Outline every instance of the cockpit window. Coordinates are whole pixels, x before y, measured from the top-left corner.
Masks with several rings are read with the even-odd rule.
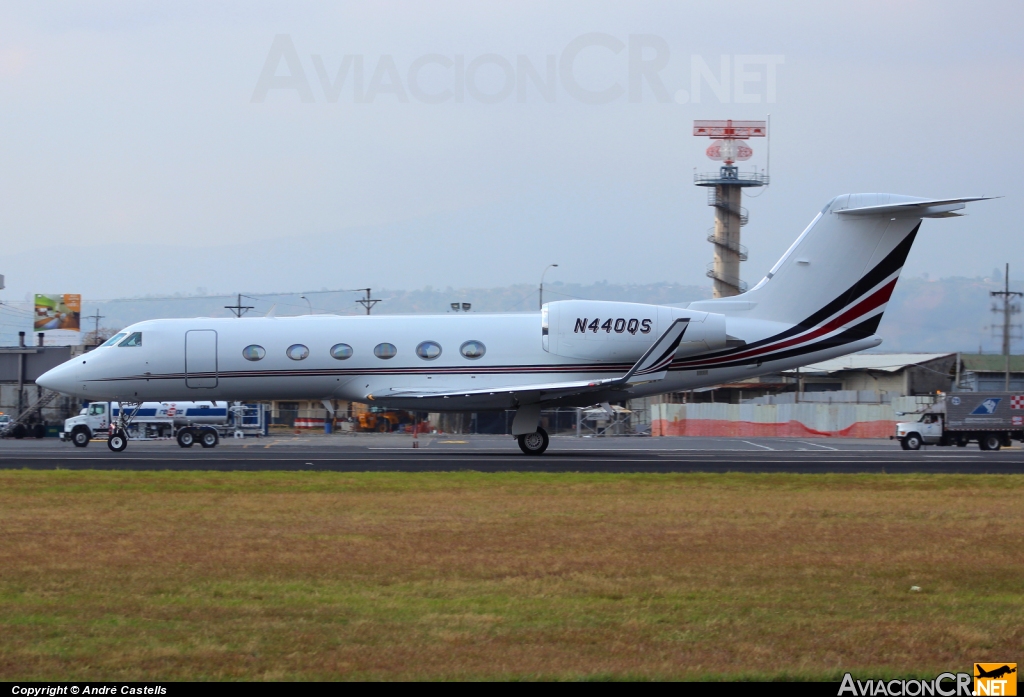
[[[105,342],[101,347],[106,347],[115,345],[119,341],[126,336],[126,333],[121,332],[116,334]]]
[[[118,346],[121,347],[137,347],[142,345],[142,332],[134,332],[121,342]]]

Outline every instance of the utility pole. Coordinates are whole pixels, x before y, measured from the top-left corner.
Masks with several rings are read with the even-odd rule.
[[[224,306],[225,308],[230,310],[239,318],[249,310],[254,308],[254,306],[241,306],[241,294],[238,294],[236,304],[235,306]]]
[[[543,309],[543,285],[544,277],[547,271],[551,268],[558,267],[558,264],[549,264],[542,273],[539,289],[539,309]]]
[[[1024,296],[1024,293],[1009,291],[1009,264],[1006,262],[1005,269],[1004,291],[991,291],[990,295],[994,297],[998,296],[1002,298],[1003,306],[1002,310],[1003,318],[1003,337],[1002,348],[1005,361],[1005,372],[1004,391],[1010,391],[1010,363],[1011,315],[1020,312],[1019,306],[1012,303],[1012,298]]]
[[[98,308],[95,315],[87,317],[94,320],[94,332],[93,339],[94,345],[99,345],[99,335],[98,331],[99,325],[99,320],[105,318],[99,314]]]
[[[366,314],[369,316],[374,305],[381,301],[378,299],[373,299],[371,296],[371,288],[366,288],[364,289],[355,289],[366,293],[366,298],[356,300],[356,302],[364,306],[366,310]]]

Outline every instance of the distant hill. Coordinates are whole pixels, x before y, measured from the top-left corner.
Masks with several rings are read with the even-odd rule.
[[[990,291],[1000,289],[1003,282],[984,278],[949,278],[934,280],[919,277],[900,279],[878,332],[885,340],[879,350],[941,352],[945,351],[998,352],[1001,340],[988,327],[1002,321],[991,312]],[[537,310],[538,296],[537,286],[523,284],[494,288],[424,288],[412,290],[376,289],[373,296],[382,300],[374,309],[375,314],[449,313],[451,302],[471,302],[473,312],[520,312]],[[236,296],[181,295],[170,297],[136,298],[98,302],[83,301],[83,316],[98,312],[105,317],[100,325],[115,330],[143,319],[204,316],[227,317],[232,313],[223,306],[235,304]],[[545,284],[545,301],[574,298],[650,303],[683,303],[711,297],[710,287],[665,282],[644,284],[615,284],[603,282],[588,285],[556,283]],[[330,291],[325,289],[275,294],[252,294],[241,303],[255,306],[248,316],[266,314],[273,305],[277,316],[306,314],[311,304],[315,312],[351,315],[364,313],[355,300],[362,295],[352,291]],[[1,343],[14,344],[20,323],[29,332],[30,307],[14,302],[2,316]],[[90,330],[93,324],[83,317],[83,329]],[[307,295],[309,305],[299,295]]]

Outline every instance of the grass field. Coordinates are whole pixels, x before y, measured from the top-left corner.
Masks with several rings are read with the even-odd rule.
[[[1024,476],[405,474],[0,471],[0,680],[596,678],[835,677],[850,669],[862,678],[968,669],[973,661],[1018,661],[1024,655]]]

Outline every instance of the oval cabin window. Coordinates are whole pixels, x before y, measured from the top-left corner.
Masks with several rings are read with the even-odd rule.
[[[298,361],[302,360],[308,357],[309,353],[309,349],[305,346],[300,344],[296,344],[289,347],[286,352],[287,355],[290,359]]]
[[[379,358],[384,359],[389,359],[393,357],[397,354],[397,349],[393,344],[387,343],[380,343],[374,349],[374,355]]]
[[[465,358],[473,360],[481,358],[485,354],[486,349],[483,343],[475,340],[464,342],[460,348],[460,352]]]
[[[332,357],[338,360],[345,360],[349,358],[353,355],[353,350],[351,346],[343,343],[340,343],[333,346],[330,351]]]
[[[251,361],[258,361],[264,358],[266,352],[264,348],[258,345],[249,345],[243,349],[242,354],[245,359]]]
[[[422,360],[433,360],[440,356],[442,352],[442,348],[438,343],[431,341],[426,341],[419,344],[416,349],[416,353]]]

